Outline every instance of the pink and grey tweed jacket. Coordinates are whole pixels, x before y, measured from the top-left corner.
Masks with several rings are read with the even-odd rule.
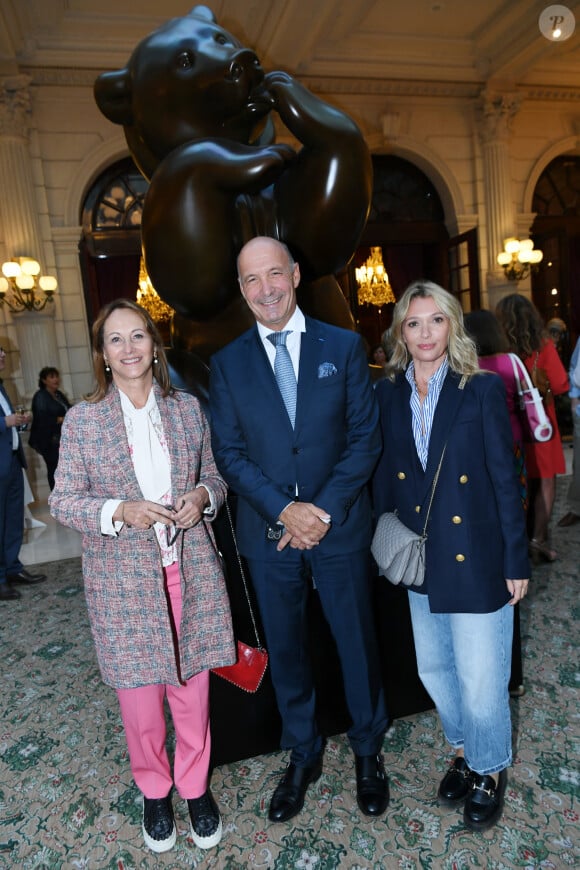
[[[116,538],[100,534],[100,514],[106,499],[139,500],[143,498],[131,461],[118,390],[112,386],[104,399],[97,403],[81,402],[68,412],[63,425],[58,469],[49,501],[51,512],[58,521],[83,533],[83,574],[88,611],[103,681],[114,688],[128,688],[159,683],[177,684],[202,670],[234,663],[236,657],[227,592],[209,521],[205,520],[182,532],[178,538],[183,591],[183,609],[177,654],[164,589],[161,555],[154,531],[123,527]],[[181,391],[164,399],[156,383],[155,393],[171,458],[172,491],[176,497],[203,482],[212,490],[218,509],[225,497],[227,487],[216,469],[210,445],[209,427],[197,399]]]

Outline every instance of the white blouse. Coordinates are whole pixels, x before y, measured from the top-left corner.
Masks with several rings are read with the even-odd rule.
[[[170,454],[154,392],[152,388],[145,406],[137,409],[128,397],[119,389],[119,393],[130,453],[137,479],[143,496],[146,500],[165,505],[173,505],[171,486],[171,465]],[[111,520],[122,500],[110,499],[104,505],[101,514],[101,533],[109,535],[117,535],[124,523]],[[171,565],[177,558],[177,548],[175,543],[167,548],[166,527],[163,523],[155,523],[153,527],[161,550],[163,566]]]

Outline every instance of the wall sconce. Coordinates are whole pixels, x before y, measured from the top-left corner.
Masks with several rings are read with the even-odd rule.
[[[505,274],[508,279],[517,282],[526,278],[532,272],[536,271],[540,262],[543,258],[543,252],[539,250],[534,249],[534,242],[530,239],[519,240],[516,238],[509,238],[504,241],[504,250],[497,257],[498,264],[502,266]]]
[[[26,311],[40,311],[44,309],[47,303],[52,301],[57,288],[57,281],[55,277],[46,275],[39,276],[41,269],[40,264],[35,259],[27,257],[19,257],[2,264],[2,270],[3,276],[0,277],[0,306],[6,304],[11,311],[15,313]]]
[[[376,306],[380,310],[382,306],[396,301],[383,261],[381,246],[371,247],[371,254],[363,265],[355,269],[355,274],[358,287],[358,304],[368,304]]]

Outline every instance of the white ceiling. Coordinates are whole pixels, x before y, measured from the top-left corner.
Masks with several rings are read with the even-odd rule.
[[[567,42],[555,43],[543,38],[538,25],[539,16],[550,4],[543,0],[212,0],[208,1],[220,24],[256,50],[265,69],[281,68],[309,80],[356,81],[361,90],[377,88],[383,83],[412,82],[451,83],[477,86],[493,81],[521,87],[580,88],[580,1],[564,4],[576,15],[577,29]],[[22,69],[70,69],[98,71],[124,66],[139,39],[169,18],[186,14],[196,3],[183,0],[0,0],[0,74]]]

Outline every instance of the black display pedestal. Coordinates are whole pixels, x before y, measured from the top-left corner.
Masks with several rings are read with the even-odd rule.
[[[252,757],[279,749],[280,721],[268,669],[262,685],[255,694],[247,693],[212,674],[210,692],[212,743],[212,762],[214,766]],[[391,718],[398,718],[432,708],[432,701],[424,689],[417,674],[408,603],[406,591],[392,586],[383,578],[378,577],[372,581],[382,675]],[[350,721],[345,701],[339,662],[333,638],[323,615],[317,593],[312,590],[309,609],[311,657],[317,685],[317,715],[322,734],[329,736],[346,731]],[[252,626],[226,512],[222,511],[215,524],[216,536],[228,568],[227,578],[236,637],[255,646]],[[254,613],[262,639],[263,635],[257,608],[252,598]],[[251,578],[246,570],[251,595]]]

